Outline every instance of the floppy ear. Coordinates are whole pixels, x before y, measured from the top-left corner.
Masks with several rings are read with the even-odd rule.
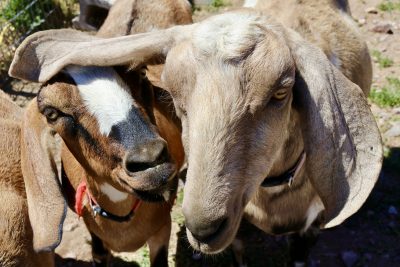
[[[305,41],[294,31],[288,30],[288,42],[293,55],[297,69],[297,74],[295,86],[295,105],[298,100],[304,128],[305,146],[307,157],[307,169],[312,183],[324,204],[325,208],[324,220],[326,228],[340,224],[359,209],[365,201],[375,184],[381,169],[383,154],[380,133],[366,99],[361,89],[349,80],[331,64],[321,50]]]
[[[24,115],[21,138],[21,163],[27,197],[29,217],[33,231],[33,243],[35,251],[50,251],[56,248],[61,241],[62,235],[62,228],[66,213],[66,203],[61,191],[59,178],[54,160],[48,144],[55,140],[42,116],[39,112],[37,106],[36,97],[28,106]]]
[[[9,75],[16,78],[34,82],[46,82],[65,67],[68,65],[91,66],[110,66],[130,64],[132,68],[149,63],[163,62],[170,48],[177,42],[186,37],[192,26],[193,25],[186,25],[184,26],[176,26],[169,29],[134,35],[104,39],[96,37],[74,30],[66,29],[42,31],[34,34],[25,39],[16,52],[12,63],[9,70]]]

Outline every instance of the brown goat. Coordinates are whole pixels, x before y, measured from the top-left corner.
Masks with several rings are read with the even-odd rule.
[[[151,265],[166,265],[168,244],[171,224],[169,212],[173,201],[177,180],[168,178],[182,166],[184,158],[183,148],[180,139],[180,126],[167,103],[153,101],[153,93],[157,98],[159,89],[154,91],[152,87],[139,71],[126,72],[123,68],[118,68],[119,75],[112,68],[87,68],[69,67],[62,73],[55,75],[41,90],[36,101],[28,106],[27,119],[36,126],[36,135],[40,136],[46,129],[57,132],[63,139],[64,145],[62,149],[62,187],[70,207],[75,208],[82,216],[92,236],[93,257],[96,263],[105,263],[108,248],[117,251],[135,251],[147,241],[150,248]],[[169,8],[161,12],[166,15],[162,18],[156,10],[149,9],[148,2],[120,0],[110,9],[110,16],[118,19],[107,19],[103,26],[108,30],[102,30],[104,36],[127,26],[119,19],[126,18],[130,21],[130,25],[141,25],[143,30],[182,23],[178,10],[174,13],[167,13],[185,1],[172,2],[164,0],[152,1],[152,5],[163,4]],[[53,200],[57,217],[50,220],[40,217],[42,210],[31,210],[30,215],[35,235],[34,243],[37,250],[47,246],[51,249],[57,245],[61,237],[55,230],[62,225],[63,217],[61,199],[59,193]],[[138,208],[136,195],[146,200],[160,200],[167,199],[167,203],[161,205],[143,202]],[[47,198],[38,194],[46,184],[27,190],[34,197]],[[157,135],[157,131],[167,142],[175,166],[168,163],[169,159],[164,141]],[[191,23],[190,10],[186,8],[186,19],[186,23]],[[40,65],[30,65],[33,72],[40,71]],[[56,185],[49,183],[52,188],[43,191],[57,192]],[[86,188],[86,202],[82,201],[82,188]],[[35,173],[28,173],[27,177],[33,179],[38,178]],[[106,211],[111,220],[101,216]],[[33,220],[38,217],[43,219],[38,223]],[[131,31],[139,31],[141,28],[133,27]],[[45,233],[42,225],[49,225]],[[157,124],[157,130],[150,124]],[[118,13],[127,10],[131,13]]]
[[[28,105],[24,116],[15,117],[12,127],[13,131],[3,131],[2,144],[9,148],[4,153],[13,166],[7,166],[3,169],[13,174],[12,180],[7,182],[17,184],[20,191],[25,189],[28,206],[24,219],[20,223],[25,223],[27,228],[25,235],[17,235],[30,245],[25,251],[49,251],[55,248],[61,240],[61,231],[66,209],[63,194],[71,208],[77,205],[83,205],[81,214],[97,245],[93,252],[94,260],[99,263],[105,260],[107,253],[103,252],[105,248],[117,251],[134,251],[141,247],[146,241],[149,245],[152,266],[167,265],[167,252],[171,225],[170,216],[170,208],[173,203],[177,179],[173,178],[182,163],[181,154],[181,147],[166,147],[167,143],[160,137],[153,123],[151,87],[149,82],[140,77],[133,77],[136,83],[130,83],[131,90],[112,68],[88,68],[68,67],[65,74],[59,74],[42,87],[37,97]],[[49,146],[55,132],[63,139],[61,158],[62,174],[60,179],[54,163],[55,159]],[[80,203],[76,203],[75,192],[82,182],[86,184],[88,197]],[[159,128],[161,133],[171,130],[172,122],[166,121]],[[131,207],[137,202],[137,196],[145,200],[163,202],[159,203],[142,202],[138,207]],[[10,214],[6,219],[14,222],[15,218]],[[6,253],[13,253],[12,248],[5,248]],[[10,123],[6,120],[1,124],[5,127]],[[2,236],[0,241],[6,243],[6,236]],[[167,150],[171,150],[172,160],[168,155]],[[98,212],[93,206],[102,207]],[[2,176],[2,183],[8,180]],[[4,142],[13,141],[12,145]],[[29,209],[29,222],[27,214]]]

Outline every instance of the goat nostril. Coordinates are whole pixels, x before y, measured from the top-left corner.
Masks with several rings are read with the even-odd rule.
[[[168,155],[168,150],[166,146],[165,145],[161,152],[157,158],[156,163],[159,164],[164,163],[164,162],[168,161],[169,153]]]
[[[137,162],[132,162],[126,161],[125,163],[125,167],[128,172],[138,172],[146,170],[146,169],[154,167],[153,164],[149,163]]]
[[[225,228],[227,225],[228,219],[225,217],[216,220],[210,223],[206,228],[200,227],[191,227],[191,225],[186,224],[186,226],[192,234],[195,239],[201,242],[209,242],[216,238]]]
[[[133,149],[125,156],[124,163],[124,168],[129,172],[138,172],[143,171],[147,169],[152,168],[167,161],[169,157],[168,150],[165,142],[152,142],[148,143],[145,143],[140,146]]]

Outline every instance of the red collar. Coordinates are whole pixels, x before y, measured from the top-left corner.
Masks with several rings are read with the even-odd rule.
[[[83,212],[83,199],[86,193],[89,200],[89,203],[94,214],[94,218],[98,214],[105,218],[113,220],[119,222],[123,222],[128,221],[132,218],[139,207],[141,203],[141,199],[136,199],[133,205],[132,209],[128,215],[124,216],[119,216],[108,212],[100,207],[100,206],[90,193],[87,187],[85,180],[82,180],[78,187],[76,191],[75,198],[75,210],[79,217],[81,217]]]

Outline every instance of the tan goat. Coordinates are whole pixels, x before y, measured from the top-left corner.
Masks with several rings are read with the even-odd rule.
[[[4,92],[0,91],[0,152],[0,211],[2,215],[0,217],[0,266],[5,267],[28,266],[36,267],[47,266],[54,266],[54,254],[47,252],[37,253],[33,250],[32,239],[33,234],[28,215],[28,206],[23,179],[21,171],[21,146],[19,138],[23,113],[22,109],[15,104]]]
[[[110,39],[84,37],[76,32],[62,30],[42,32],[27,39],[17,52],[17,58],[23,55],[33,64],[42,64],[41,72],[33,72],[16,60],[11,67],[11,74],[28,80],[45,81],[67,65],[107,65],[130,64],[134,67],[151,62],[165,62],[162,78],[163,86],[171,92],[177,113],[182,121],[182,137],[188,161],[188,168],[183,207],[189,240],[193,247],[205,253],[217,253],[230,244],[235,236],[242,216],[266,232],[276,234],[306,231],[312,223],[324,229],[341,223],[359,209],[373,188],[382,165],[382,148],[379,132],[363,91],[331,64],[322,50],[304,39],[297,33],[262,13],[246,9],[213,16],[197,24],[173,27],[167,30]],[[57,47],[48,59],[40,51],[51,51],[51,47]]]
[[[368,95],[372,81],[372,64],[368,48],[359,31],[356,24],[351,17],[349,5],[347,0],[288,0],[284,1],[276,0],[256,0],[254,1],[246,1],[244,6],[249,7],[266,12],[288,27],[292,28],[302,35],[306,40],[318,46],[327,56],[331,63],[337,67],[346,77],[359,86]]]

